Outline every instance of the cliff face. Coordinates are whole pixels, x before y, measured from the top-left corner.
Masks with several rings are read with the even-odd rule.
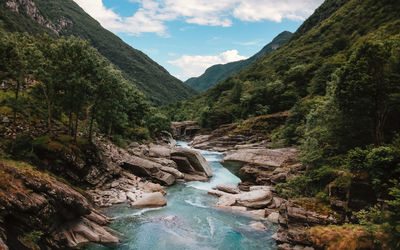
[[[0,212],[1,216],[0,221],[0,247],[3,241],[10,249],[23,249],[54,248],[73,247],[81,243],[88,242],[118,242],[118,238],[115,237],[108,232],[104,225],[108,223],[108,219],[95,211],[87,199],[79,192],[67,185],[46,174],[37,171],[30,166],[22,163],[10,161],[0,161]],[[5,244],[1,249],[6,249]]]
[[[56,34],[59,35],[61,31],[73,25],[73,21],[64,16],[59,17],[54,23],[51,21],[46,19],[39,11],[34,1],[30,0],[7,0],[5,4],[13,11],[19,13],[27,15],[31,19],[39,24],[44,26],[49,29]]]

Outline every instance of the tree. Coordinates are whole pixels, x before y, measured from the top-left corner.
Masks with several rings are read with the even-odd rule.
[[[14,126],[16,123],[16,119],[17,113],[20,107],[18,101],[20,94],[20,90],[23,89],[27,79],[30,73],[32,73],[32,68],[34,63],[33,58],[37,56],[33,38],[25,34],[16,33],[10,34],[1,33],[0,40],[0,58],[3,58],[0,61],[0,70],[5,74],[2,78],[8,79],[10,82],[14,82],[14,102],[12,106],[13,108],[13,118]]]
[[[397,68],[399,63],[398,54],[398,43],[392,41],[384,42],[367,41],[357,48],[344,67],[336,90],[336,97],[346,125],[346,129],[356,146],[368,144],[372,141],[379,146],[384,143],[384,131],[388,116],[393,110],[398,103],[396,96],[400,91],[399,77],[394,75],[393,68]]]

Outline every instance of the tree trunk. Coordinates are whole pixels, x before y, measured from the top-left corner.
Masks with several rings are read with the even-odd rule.
[[[16,120],[17,112],[17,107],[16,107],[19,95],[20,83],[19,79],[18,81],[17,79],[17,85],[15,91],[15,103],[13,109],[13,123],[15,128],[16,124]]]
[[[75,126],[75,130],[74,139],[75,145],[77,143],[77,139],[78,127],[79,117],[78,119],[78,114],[76,114]]]
[[[90,120],[89,131],[89,141],[92,141],[93,125],[94,119],[93,115]]]
[[[96,113],[96,109],[95,107],[97,106],[92,105],[94,106],[93,110],[91,112],[90,118],[89,133],[89,139],[91,142],[92,138],[93,129],[94,117],[95,115],[94,114]]]
[[[72,128],[73,124],[72,115],[72,111],[70,111],[69,114],[69,120],[68,131],[68,135],[72,136]]]
[[[109,123],[108,133],[108,137],[112,136],[111,135],[112,129],[112,122]]]
[[[46,99],[47,107],[47,121],[49,136],[52,137],[51,118],[51,105],[50,101],[49,96],[46,90],[48,88],[46,88],[42,85],[41,84],[43,92],[43,93]]]
[[[388,113],[389,110],[386,104],[382,109],[380,109],[376,112],[375,131],[375,142],[376,146],[382,146],[384,143],[384,129]]]

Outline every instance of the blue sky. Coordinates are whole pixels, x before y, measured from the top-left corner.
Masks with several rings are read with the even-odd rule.
[[[289,31],[294,32],[309,15],[321,4],[323,0],[193,0],[74,0],[88,13],[100,22],[102,26],[113,32],[134,48],[141,50],[166,69],[173,75],[182,80],[201,75],[207,68],[215,64],[240,60],[251,56],[256,53],[282,31]]]

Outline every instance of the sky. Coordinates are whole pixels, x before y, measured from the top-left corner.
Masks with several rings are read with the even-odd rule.
[[[142,51],[176,77],[184,81],[191,77],[201,76],[208,67],[217,64],[223,64],[248,58],[260,50],[281,32],[286,31],[294,32],[302,23],[324,0],[73,0],[104,27],[118,36],[134,48]]]

